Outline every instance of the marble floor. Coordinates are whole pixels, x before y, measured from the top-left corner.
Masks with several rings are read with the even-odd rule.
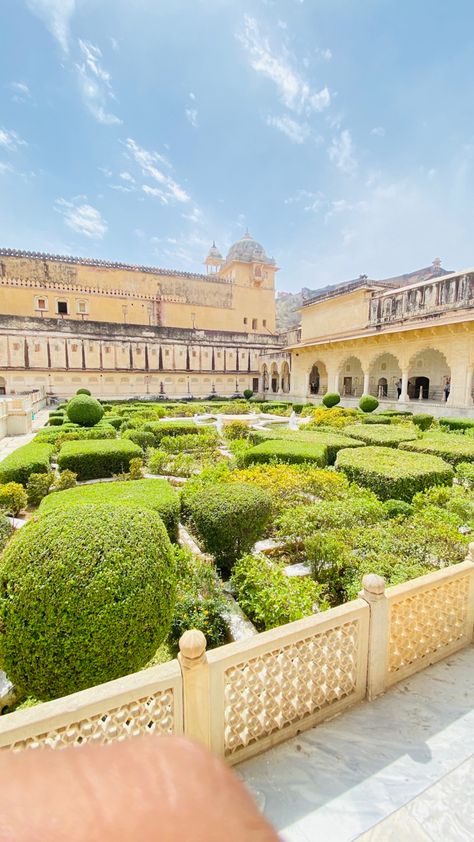
[[[364,702],[348,712],[236,767],[236,771],[285,842],[347,842],[358,839],[368,842],[431,842],[457,842],[474,839],[474,645],[406,680],[372,703]]]

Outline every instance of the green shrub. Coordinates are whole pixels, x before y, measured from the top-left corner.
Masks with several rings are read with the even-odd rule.
[[[301,465],[291,465],[283,463],[273,464],[253,464],[244,470],[228,471],[224,480],[228,482],[250,483],[266,490],[271,494],[274,513],[291,506],[308,501],[308,496],[312,495],[322,499],[336,499],[347,495],[349,485],[345,476],[334,471],[322,469],[305,464]]]
[[[455,466],[461,462],[474,461],[474,440],[463,436],[457,436],[453,434],[435,438],[425,438],[412,442],[408,442],[400,445],[401,449],[413,451],[420,453],[433,454],[438,456]]]
[[[249,550],[262,535],[271,513],[271,497],[268,492],[249,484],[238,484],[223,483],[214,487],[208,486],[203,490],[191,491],[188,495],[185,488],[182,493],[185,500],[185,510],[189,513],[191,524],[202,541],[205,551],[214,555],[218,564],[224,568],[229,569],[238,557]]]
[[[180,547],[175,547],[175,553],[177,561],[178,581],[175,608],[170,630],[169,639],[176,646],[182,634],[189,629],[198,629],[205,635],[208,649],[226,642],[227,630],[224,615],[228,610],[228,603],[224,596],[223,585],[213,565],[200,559],[194,558],[189,551]]]
[[[78,394],[67,403],[66,412],[69,419],[71,421],[85,427],[91,427],[97,424],[102,418],[104,414],[104,410],[101,404],[95,399],[85,394]]]
[[[336,468],[343,471],[349,479],[371,489],[383,500],[395,499],[410,502],[414,494],[433,485],[451,485],[453,478],[453,468],[437,456],[427,456],[416,453],[408,453],[384,447],[368,447],[363,449],[353,449],[341,450],[337,455]]]
[[[443,418],[439,418],[439,423],[441,427],[446,427],[451,430],[464,432],[466,430],[470,430],[474,428],[474,419],[464,418],[452,418],[447,417]]]
[[[141,430],[131,429],[123,432],[121,436],[122,439],[129,440],[139,445],[144,452],[149,447],[153,447],[155,442],[155,438],[152,432]]]
[[[75,472],[79,480],[85,480],[106,477],[128,472],[131,459],[142,456],[142,450],[138,445],[130,441],[122,440],[91,440],[87,441],[72,441],[63,443],[58,456],[58,465],[60,470],[68,469]]]
[[[285,576],[281,565],[269,561],[265,556],[248,554],[239,559],[234,566],[232,574],[232,584],[236,592],[239,605],[260,631],[270,629],[297,620],[321,610],[325,610],[329,606],[323,597],[323,589],[309,578],[289,577]]]
[[[52,445],[45,443],[38,443],[34,441],[17,449],[12,453],[0,462],[0,483],[17,482],[25,486],[31,473],[49,472],[50,467],[50,459],[53,452]]]
[[[253,390],[251,389],[246,389],[243,391],[243,395],[246,400],[249,400],[253,395]]]
[[[350,529],[375,523],[385,518],[385,512],[381,502],[372,491],[356,487],[354,491],[343,499],[329,500],[310,505],[301,505],[285,511],[281,516],[276,519],[276,529],[279,539],[299,542],[303,539],[312,535],[319,530],[346,528]]]
[[[91,396],[91,391],[86,388],[80,388],[76,391],[76,395],[84,395]]]
[[[160,444],[162,438],[166,436],[173,436],[195,434],[199,434],[203,431],[203,427],[198,427],[194,421],[188,419],[176,421],[153,421],[147,422],[143,425],[143,429],[153,433],[156,445]]]
[[[122,424],[122,418],[119,416],[108,415],[104,416],[104,421],[113,427],[114,427],[115,430],[119,430]]]
[[[388,518],[404,517],[403,518],[409,517],[412,514],[413,508],[411,504],[403,500],[389,499],[384,502],[384,509]]]
[[[65,416],[63,415],[59,415],[55,416],[50,416],[48,420],[48,426],[53,426],[55,427],[62,426],[64,423]]]
[[[161,450],[157,449],[152,450],[148,451],[148,468],[150,473],[155,474],[160,474],[164,473],[164,469],[169,461],[169,454]]]
[[[370,445],[378,445],[393,448],[397,448],[400,443],[417,439],[417,434],[415,430],[406,428],[372,424],[368,426],[364,425],[351,425],[345,428],[345,433],[352,438],[359,439]]]
[[[268,430],[255,430],[251,431],[250,436],[251,441],[256,444],[270,440],[281,440],[293,442],[300,442],[305,444],[320,445],[326,448],[326,458],[329,465],[333,464],[339,450],[346,447],[360,447],[365,443],[358,439],[351,438],[340,432],[331,428],[325,429],[318,426],[314,429],[308,429],[293,431],[286,429],[277,428]]]
[[[427,414],[423,414],[422,413],[413,415],[412,419],[412,423],[416,425],[422,432],[428,429],[432,426],[434,420],[434,416]]]
[[[4,552],[0,564],[0,650],[2,667],[20,691],[45,699],[66,695],[136,671],[147,663],[167,634],[173,613],[176,585],[176,569],[170,543],[162,522],[156,512],[129,507],[79,505],[32,521],[16,533]]]
[[[240,439],[244,439],[248,438],[250,431],[249,425],[244,422],[238,420],[234,420],[229,422],[224,425],[224,434],[227,439],[232,440]]]
[[[34,473],[30,475],[27,485],[27,495],[28,505],[33,506],[38,506],[42,500],[49,492],[54,480],[54,472],[49,472],[47,473]]]
[[[414,414],[410,411],[394,410],[389,410],[387,409],[383,411],[384,416],[398,417],[396,416],[405,417],[409,417],[413,415]]]
[[[376,410],[379,405],[379,401],[374,396],[367,394],[362,395],[359,401],[359,408],[365,413],[370,413]]]
[[[465,483],[471,488],[474,484],[474,464],[469,462],[461,462],[456,465],[456,474],[459,479]]]
[[[391,417],[382,415],[380,413],[376,415],[367,415],[360,418],[361,423],[369,425],[375,424],[376,425],[387,425],[391,424]]]
[[[180,508],[179,497],[166,480],[154,479],[141,479],[135,482],[121,481],[80,486],[49,495],[42,501],[39,511],[41,515],[64,510],[71,506],[75,506],[81,503],[99,505],[107,504],[117,506],[138,507],[142,509],[151,509],[159,515],[164,524],[172,541],[177,541]]]
[[[77,483],[77,474],[69,470],[65,470],[60,473],[58,477],[56,477],[50,490],[53,492],[57,492],[65,490],[76,487]]]
[[[328,393],[323,396],[322,401],[323,405],[328,408],[331,408],[335,406],[340,403],[341,397],[339,393]]]
[[[9,482],[0,486],[0,512],[15,517],[26,507],[28,501],[26,492],[21,484],[16,482]],[[0,545],[1,543],[1,529],[0,531]],[[43,474],[42,476],[47,476]]]
[[[57,445],[65,441],[97,439],[112,439],[116,437],[116,430],[110,425],[102,422],[90,428],[82,428],[74,424],[65,424],[59,428],[51,429],[49,428],[40,430],[35,437],[34,441],[51,443]]]
[[[2,551],[5,546],[15,530],[6,515],[0,512],[0,551]]]
[[[327,463],[327,448],[323,445],[317,445],[312,442],[292,441],[284,439],[273,439],[263,442],[247,450],[243,455],[242,463],[244,466],[256,463],[264,463],[276,460],[289,463],[304,463],[302,462],[315,463],[323,468]]]

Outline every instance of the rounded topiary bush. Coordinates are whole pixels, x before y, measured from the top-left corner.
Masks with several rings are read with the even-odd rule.
[[[379,405],[378,399],[371,395],[362,395],[359,401],[359,407],[363,412],[368,413],[375,411]]]
[[[98,423],[102,418],[104,414],[104,410],[102,406],[97,400],[90,396],[83,394],[78,394],[68,402],[66,409],[67,415],[70,421],[78,424],[82,426],[91,427]]]
[[[137,507],[80,504],[37,518],[18,531],[5,550],[0,565],[0,665],[21,692],[43,699],[56,698],[134,672],[145,665],[165,638],[173,615],[176,586],[176,567],[170,542],[161,518],[155,512]]]
[[[80,388],[76,391],[76,395],[80,395],[82,394],[84,395],[91,396],[91,391],[86,388]]]
[[[256,540],[260,538],[270,517],[272,505],[271,495],[267,491],[246,483],[221,483],[212,487],[206,486],[188,493],[183,492],[184,507],[206,551],[214,555],[218,564],[225,569],[230,569],[237,558],[251,549]]]
[[[341,397],[339,393],[328,393],[323,396],[322,401],[323,405],[329,408],[333,407],[340,403]]]

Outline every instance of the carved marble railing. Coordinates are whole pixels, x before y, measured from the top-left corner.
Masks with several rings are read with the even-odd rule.
[[[386,291],[374,294],[371,299],[369,307],[369,325],[381,325],[413,319],[428,319],[453,310],[470,308],[474,306],[474,273],[469,273],[430,279],[417,285],[394,291]]]
[[[473,639],[474,609],[474,542],[466,561],[385,590],[384,579],[372,573],[364,577],[360,598],[338,607],[207,652],[204,634],[192,629],[181,636],[179,659],[33,708],[0,717],[0,748],[19,750],[47,745],[56,748],[93,742],[106,743],[142,734],[185,734],[198,740],[233,764],[268,749],[275,744],[340,713],[365,698],[369,700],[390,688],[393,684],[468,645]]]

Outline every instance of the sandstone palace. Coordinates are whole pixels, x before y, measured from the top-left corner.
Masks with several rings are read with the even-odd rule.
[[[225,260],[213,244],[205,261],[206,272],[201,274],[4,249],[0,249],[0,393],[16,393],[43,388],[51,395],[68,396],[82,386],[103,397],[162,395],[170,397],[230,395],[250,387],[257,391],[261,354],[280,347],[275,326],[275,261],[268,257],[263,247],[247,233],[229,249]]]

